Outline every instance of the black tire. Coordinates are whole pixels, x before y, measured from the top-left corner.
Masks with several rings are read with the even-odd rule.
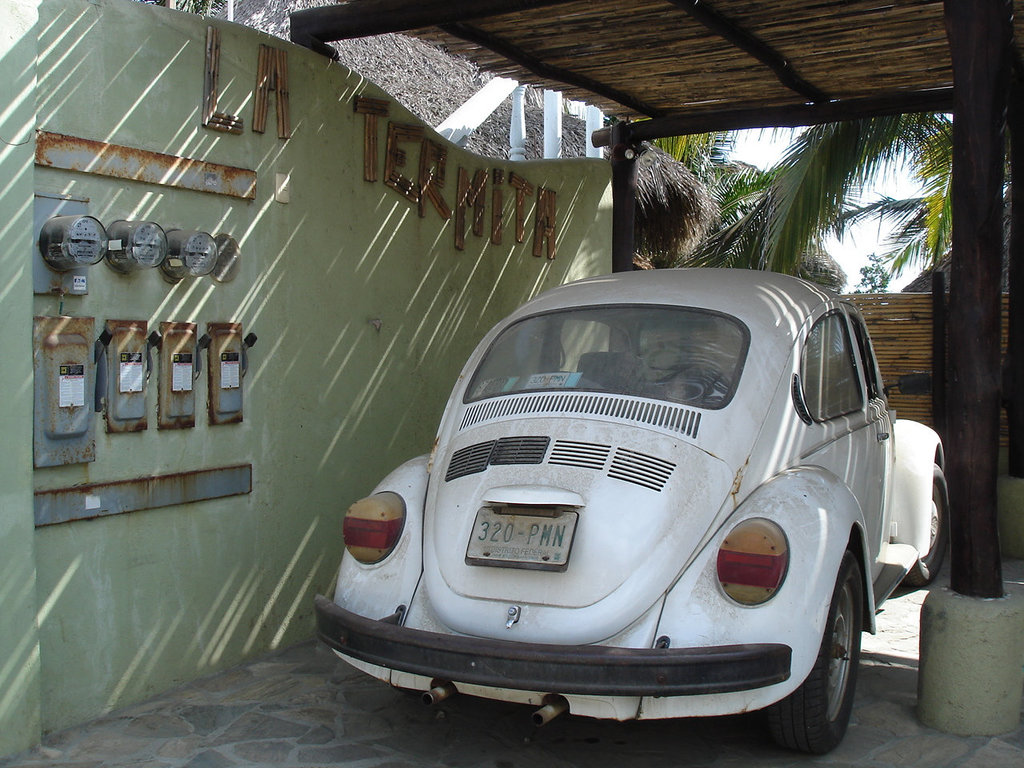
[[[838,746],[846,731],[852,710],[860,652],[863,617],[863,583],[860,565],[855,557],[847,550],[841,562],[817,659],[809,675],[797,690],[766,710],[773,739],[781,746],[806,753],[823,754]]]
[[[936,465],[933,471],[931,534],[929,550],[907,574],[903,583],[908,586],[918,588],[926,586],[936,578],[942,566],[948,546],[949,538],[949,503],[947,486],[942,469]]]

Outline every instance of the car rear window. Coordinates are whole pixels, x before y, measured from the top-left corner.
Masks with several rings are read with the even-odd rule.
[[[723,408],[733,398],[749,345],[749,331],[743,323],[730,316],[699,309],[638,305],[573,309],[537,315],[521,320],[503,331],[493,343],[473,375],[466,392],[466,403],[513,393],[553,390],[574,390],[611,393],[657,399],[709,409]]]

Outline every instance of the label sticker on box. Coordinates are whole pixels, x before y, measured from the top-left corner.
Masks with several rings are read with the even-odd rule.
[[[172,371],[171,392],[185,392],[193,390],[193,353],[174,353],[172,357]]]
[[[83,407],[85,403],[85,378],[84,365],[67,364],[59,366],[59,408]]]
[[[221,389],[231,389],[240,387],[240,355],[236,352],[223,352],[221,355]]]
[[[143,352],[121,352],[120,356],[119,381],[119,392],[124,393],[136,393],[143,391],[144,377]]]

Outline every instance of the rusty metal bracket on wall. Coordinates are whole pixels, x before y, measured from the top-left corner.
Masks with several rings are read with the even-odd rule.
[[[37,165],[167,186],[251,200],[255,198],[256,172],[251,170],[119,145],[39,130],[37,134],[35,161]]]
[[[34,493],[34,526],[38,527],[150,509],[252,493],[252,464],[243,464],[186,472],[39,491]]]

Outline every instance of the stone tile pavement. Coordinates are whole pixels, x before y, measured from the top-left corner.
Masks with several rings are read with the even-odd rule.
[[[41,747],[0,761],[0,768],[273,768],[449,766],[456,768],[582,768],[589,766],[675,768],[686,766],[741,767],[835,766],[941,768],[1022,768],[1024,764],[1024,727],[997,737],[955,737],[926,728],[915,719],[918,615],[925,591],[913,591],[889,601],[879,618],[880,634],[865,637],[853,720],[844,742],[828,756],[812,757],[790,753],[773,746],[759,714],[677,721],[609,722],[562,716],[540,730],[530,724],[530,708],[456,696],[434,708],[425,708],[416,696],[394,690],[349,668],[323,647],[310,641],[179,688],[146,702],[47,737]],[[1024,588],[1024,560],[1004,563],[1007,588]]]

